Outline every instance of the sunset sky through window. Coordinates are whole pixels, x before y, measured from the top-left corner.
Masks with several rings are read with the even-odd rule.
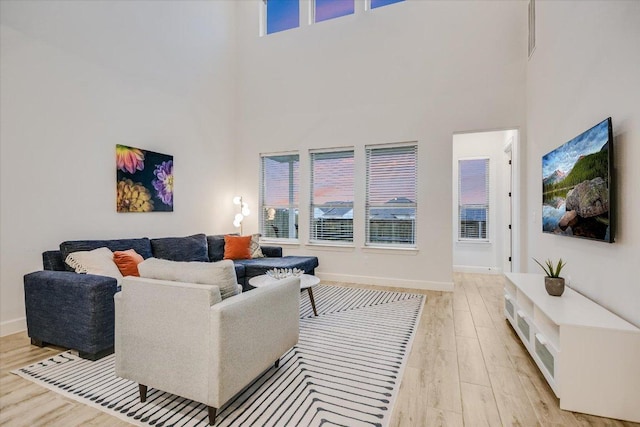
[[[266,34],[270,34],[299,27],[300,25],[300,0],[266,0]],[[319,22],[355,13],[355,5],[354,0],[315,0],[313,4],[315,8],[315,22]],[[405,1],[406,0],[371,0],[370,5],[371,9],[375,9],[384,6]]]
[[[415,202],[416,189],[415,172],[415,164],[412,160],[410,153],[391,160],[377,160],[377,167],[370,178],[370,192],[376,196],[371,201],[372,203],[383,204],[395,198],[401,199],[405,198]],[[354,169],[354,159],[352,158],[335,159],[331,162],[316,162],[314,166],[314,172],[316,179],[314,185],[314,204],[320,204],[331,202],[353,202],[353,192],[337,189],[337,183],[343,178],[335,172]],[[289,162],[286,155],[265,159],[265,195],[264,204],[270,206],[289,206]],[[294,203],[298,204],[299,170],[297,158],[293,164],[294,169],[293,180],[295,198]]]
[[[404,1],[406,0],[371,0],[371,8],[373,9],[384,6]]]
[[[289,206],[290,190],[290,182],[293,186],[293,204],[298,205],[299,167],[299,159],[298,155],[286,155],[282,156],[271,156],[263,158],[264,170],[264,198],[263,202],[265,206],[274,207],[284,207]],[[293,175],[290,174],[291,170],[293,170]]]
[[[354,13],[354,0],[315,0],[315,21],[318,22],[330,19],[347,15]]]
[[[488,204],[487,195],[487,190],[485,176],[487,175],[488,159],[472,159],[470,160],[461,160],[459,163],[460,189],[460,205],[467,205],[474,204],[483,205]]]
[[[315,205],[331,202],[348,202],[353,203],[354,195],[354,163],[353,152],[349,152],[345,154],[336,154],[330,153],[317,155],[313,163],[313,201]]]
[[[266,8],[267,10],[267,34],[273,33],[294,28],[299,27],[299,0],[268,0]]]

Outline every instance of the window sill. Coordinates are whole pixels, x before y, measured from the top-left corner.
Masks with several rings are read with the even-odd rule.
[[[355,246],[351,243],[347,244],[327,243],[313,242],[309,242],[304,245],[308,248],[312,250],[324,250],[329,251],[348,252],[352,252],[355,250]]]
[[[301,244],[299,240],[297,239],[260,239],[259,243],[261,244],[259,245],[272,246],[280,246],[295,247],[299,247]]]
[[[458,240],[457,239],[456,244],[461,244],[466,245],[464,244],[477,245],[491,245],[493,241],[489,240],[483,240],[469,239],[467,240]]]
[[[369,253],[382,253],[404,255],[418,255],[419,249],[415,247],[407,247],[409,248],[402,247],[380,246],[362,246],[362,252]]]

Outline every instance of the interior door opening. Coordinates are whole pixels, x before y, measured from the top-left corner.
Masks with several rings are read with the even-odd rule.
[[[462,272],[499,273],[519,270],[517,206],[519,200],[517,175],[518,171],[518,129],[492,131],[457,133],[453,135],[452,183],[453,223],[453,271]]]

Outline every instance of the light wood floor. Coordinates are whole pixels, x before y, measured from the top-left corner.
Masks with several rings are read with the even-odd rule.
[[[424,291],[427,300],[392,415],[391,426],[547,426],[640,426],[636,424],[559,410],[558,401],[513,331],[504,318],[502,298],[503,278],[497,275],[455,274],[455,289],[454,293]],[[32,363],[59,352],[60,348],[38,348],[30,345],[26,332],[0,338],[0,426],[125,426],[129,424],[90,407],[69,399],[9,373],[13,369]],[[357,286],[378,289],[371,286]]]

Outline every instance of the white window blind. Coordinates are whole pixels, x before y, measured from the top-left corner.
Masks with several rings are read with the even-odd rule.
[[[312,152],[310,156],[311,172],[310,240],[318,242],[326,241],[337,242],[353,242],[353,211],[354,189],[354,153],[352,149],[344,151],[320,152]]]
[[[417,199],[417,145],[380,147],[366,147],[366,161],[367,165],[366,178],[366,245],[415,246]]]
[[[488,232],[489,202],[489,158],[482,158],[480,159],[469,159],[459,160],[458,181],[458,218],[459,232],[458,236],[460,240],[487,240]]]
[[[261,160],[261,196],[260,231],[263,237],[269,238],[298,239],[298,206],[299,154],[290,154],[286,155],[262,155]]]

